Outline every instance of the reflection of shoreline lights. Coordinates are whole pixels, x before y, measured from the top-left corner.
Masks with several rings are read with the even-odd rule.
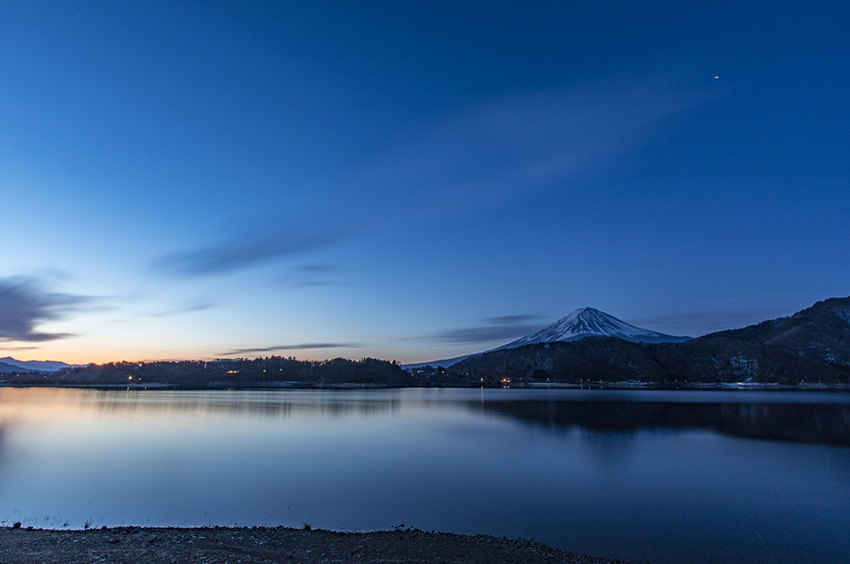
[[[296,416],[322,416],[353,419],[396,416],[400,408],[396,391],[353,391],[349,394],[340,394],[335,390],[243,390],[226,393],[221,390],[166,390],[142,391],[141,378],[134,376],[122,390],[93,390],[46,388],[0,388],[0,426],[5,422],[4,416],[18,413],[40,413],[39,418],[71,420],[86,413],[108,413],[131,412],[138,416],[148,414],[157,418],[178,417],[193,419],[202,417],[227,418],[250,416],[261,420],[284,420]]]

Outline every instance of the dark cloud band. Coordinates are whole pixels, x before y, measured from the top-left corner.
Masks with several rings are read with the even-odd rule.
[[[486,318],[481,325],[444,331],[430,335],[427,339],[431,341],[443,344],[463,344],[486,343],[503,340],[504,341],[515,339],[540,329],[540,324],[532,322],[541,318],[537,315],[529,314],[518,314]]]
[[[68,311],[88,301],[89,298],[45,291],[36,279],[21,277],[0,279],[0,341],[19,342],[43,342],[61,339],[72,335],[67,333],[51,333],[39,331],[38,328],[41,324],[59,319]]]
[[[284,232],[268,234],[258,237],[238,237],[224,241],[217,245],[166,255],[156,262],[156,269],[181,276],[196,277],[220,274],[237,271],[264,263],[326,247],[342,237],[338,232],[326,231],[322,232]]]
[[[359,348],[361,345],[334,343],[305,343],[307,344],[285,345],[275,346],[260,348],[252,348],[236,349],[225,353],[221,353],[221,356],[228,356],[244,354],[251,354],[268,352],[300,350],[319,349],[342,348]]]

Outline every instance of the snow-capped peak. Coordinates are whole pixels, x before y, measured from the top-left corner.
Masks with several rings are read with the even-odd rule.
[[[496,348],[483,352],[491,352],[519,347],[530,344],[573,341],[588,337],[613,337],[628,341],[650,343],[679,342],[690,340],[692,338],[668,335],[634,326],[594,308],[586,307],[575,310],[568,315],[537,332]],[[469,355],[443,360],[404,365],[401,367],[408,369],[423,367],[427,365],[449,367],[467,358],[485,353],[474,353]]]
[[[586,307],[575,310],[565,317],[535,333],[524,337],[495,349],[500,350],[514,348],[531,344],[564,341],[573,341],[587,337],[613,337],[633,342],[657,343],[662,342],[680,342],[690,339],[686,337],[680,337],[668,335],[634,326],[608,314],[594,308]]]

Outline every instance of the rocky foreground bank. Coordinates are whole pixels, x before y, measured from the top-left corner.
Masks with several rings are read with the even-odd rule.
[[[380,564],[410,563],[415,564],[516,564],[626,564],[622,561],[571,553],[534,542],[478,535],[473,536],[410,530],[381,531],[365,533],[346,533],[318,530],[304,530],[280,527],[227,528],[223,527],[193,528],[148,528],[126,527],[86,530],[33,530],[0,527],[0,562],[7,564],[69,564],[106,562],[112,564],[271,564]]]

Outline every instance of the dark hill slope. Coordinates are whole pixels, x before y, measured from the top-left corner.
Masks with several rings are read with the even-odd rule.
[[[791,316],[767,321],[740,329],[723,331],[701,337],[696,341],[707,342],[716,339],[726,339],[767,346],[773,349],[780,350],[816,363],[824,363],[844,369],[850,369],[850,297],[846,298],[834,298],[818,302],[811,307],[798,312]]]
[[[786,352],[759,345],[719,338],[699,343],[657,344],[643,345],[612,338],[587,338],[573,342],[531,345],[514,349],[491,352],[464,360],[452,367],[452,371],[480,381],[490,382],[508,378],[514,381],[544,381],[574,383],[623,381],[630,380],[659,383],[688,382],[696,383],[753,382],[788,384],[796,384],[802,381],[818,381],[830,383],[850,383],[850,372],[822,363],[809,361]]]
[[[649,382],[703,382],[707,383],[742,382],[793,384],[801,382],[850,383],[850,298],[823,301],[790,317],[769,321],[741,329],[716,333],[681,343],[640,344],[613,338],[586,338],[577,341],[530,345],[513,349],[499,350],[468,358],[452,367],[452,371],[470,378],[487,381],[503,379],[563,382],[639,380]]]

